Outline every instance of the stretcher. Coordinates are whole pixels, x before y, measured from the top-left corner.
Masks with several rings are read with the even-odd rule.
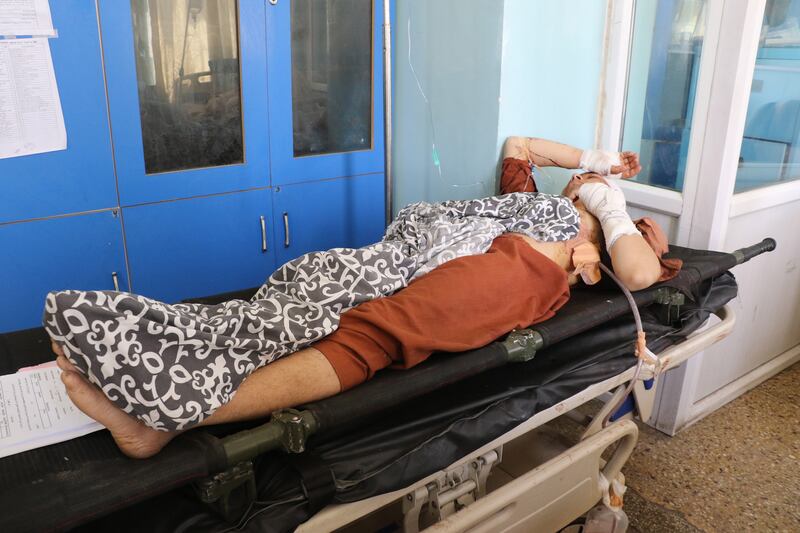
[[[121,455],[106,431],[0,460],[0,530],[230,531],[334,531],[386,509],[398,511],[403,530],[458,531],[556,531],[595,506],[618,473],[636,443],[636,426],[628,419],[633,413],[646,420],[653,407],[658,379],[654,372],[670,369],[730,333],[736,317],[728,303],[736,294],[736,283],[728,269],[776,246],[771,239],[731,254],[672,247],[671,255],[685,260],[679,277],[634,294],[651,350],[659,355],[659,369],[646,368],[637,377],[630,395],[626,394],[637,370],[633,350],[636,332],[625,297],[612,285],[575,289],[569,303],[553,318],[480,349],[462,354],[441,354],[408,371],[384,371],[373,380],[350,391],[322,401],[274,414],[268,422],[219,426],[182,434],[151,460],[130,460]],[[505,447],[561,415],[574,416],[586,425],[581,440],[564,450],[550,450],[549,457],[496,490],[489,490],[492,469],[502,462]],[[52,358],[47,338],[40,329],[0,336],[0,371],[7,372]],[[591,418],[575,415],[577,408],[605,395],[603,407]],[[613,448],[607,461],[601,454]]]

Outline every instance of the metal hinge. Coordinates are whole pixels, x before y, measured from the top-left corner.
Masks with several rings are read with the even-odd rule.
[[[686,297],[683,293],[676,289],[668,287],[661,287],[656,291],[655,298],[655,302],[662,305],[661,319],[667,324],[671,324],[679,318],[681,306],[685,304]]]
[[[282,437],[282,445],[285,451],[296,454],[304,452],[306,443],[308,438],[313,432],[314,428],[310,426],[308,422],[300,411],[293,409],[286,409],[272,413],[272,421],[283,425],[284,431]]]
[[[256,498],[256,486],[253,465],[250,461],[244,461],[220,473],[201,480],[195,483],[195,489],[202,501],[212,507],[228,522],[233,522],[237,520],[246,512],[250,505]]]
[[[482,497],[486,494],[486,482],[492,468],[502,461],[502,446],[475,459],[444,472],[433,481],[407,494],[403,501],[404,533],[416,533],[422,528],[426,528],[446,518]]]
[[[509,362],[525,362],[533,359],[537,351],[543,346],[544,342],[540,333],[529,329],[515,330],[507,336],[503,343],[509,356]]]

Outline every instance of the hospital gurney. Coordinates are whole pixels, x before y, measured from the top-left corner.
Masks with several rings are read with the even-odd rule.
[[[105,432],[0,460],[1,530],[15,531],[70,528],[118,510],[89,526],[118,530],[223,530],[227,523],[198,500],[207,500],[229,516],[248,510],[241,524],[255,530],[286,531],[306,521],[303,531],[332,530],[400,498],[404,501],[408,530],[441,517],[440,530],[459,530],[482,523],[491,531],[525,520],[546,530],[562,526],[591,507],[599,498],[600,453],[612,443],[623,442],[605,468],[606,478],[613,478],[635,443],[635,426],[621,421],[599,431],[604,412],[595,416],[585,439],[566,455],[561,455],[481,499],[491,467],[502,459],[502,446],[514,438],[606,392],[617,391],[632,378],[634,331],[625,299],[618,290],[601,288],[576,289],[569,304],[553,319],[480,350],[460,355],[442,354],[407,372],[384,372],[373,381],[338,396],[277,415],[267,424],[241,431],[242,425],[186,433],[154,458],[138,462],[123,457]],[[650,346],[669,368],[727,334],[733,324],[733,314],[723,305],[736,295],[736,285],[728,269],[775,246],[769,241],[728,255],[673,247],[673,254],[686,260],[681,274],[673,280],[634,294],[643,313]],[[2,336],[3,361],[22,366],[50,359],[49,344],[40,330]],[[645,419],[655,387],[639,386],[635,403]],[[685,340],[713,311],[722,321],[705,332]],[[299,455],[267,450],[280,447],[305,453]],[[519,504],[519,497],[533,498],[533,504]],[[18,354],[37,352],[21,361]]]

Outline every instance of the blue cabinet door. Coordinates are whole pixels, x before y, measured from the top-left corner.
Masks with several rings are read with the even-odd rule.
[[[270,190],[259,190],[133,207],[123,209],[127,247],[133,290],[137,293],[163,301],[174,302],[188,298],[206,296],[261,285],[274,269],[274,244],[272,240]]]
[[[359,247],[379,241],[384,232],[384,189],[383,174],[372,174],[361,176],[276,187],[273,197],[276,260],[282,264],[307,252],[327,250],[336,247]]]
[[[69,2],[50,2],[54,27],[58,30],[58,38],[48,39],[65,123],[67,150],[4,159],[0,160],[0,223],[108,208],[117,205],[116,193],[97,20],[94,0],[73,0]]]
[[[115,210],[97,213],[4,225],[0,226],[0,249],[3,255],[0,264],[0,333],[4,332],[41,326],[45,295],[50,291],[70,289],[93,290],[111,290],[115,288],[114,275],[120,290],[129,290],[126,272],[119,215]]]
[[[293,0],[267,5],[267,34],[270,129],[271,176],[273,185],[383,172],[383,131],[382,2],[374,0],[352,0],[348,2],[317,2],[313,0]]]
[[[269,159],[266,67],[265,0],[236,0],[167,2],[99,0],[99,4],[109,101],[121,205],[125,206],[267,186],[269,182]]]

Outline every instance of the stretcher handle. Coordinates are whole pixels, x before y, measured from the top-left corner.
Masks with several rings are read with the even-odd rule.
[[[775,250],[776,246],[776,241],[772,238],[766,238],[760,242],[754,245],[737,250],[732,253],[736,258],[737,264],[741,264],[761,254]]]
[[[705,329],[700,330],[679,343],[668,348],[658,355],[660,362],[660,372],[664,372],[680,365],[698,353],[727,337],[732,331],[736,322],[736,314],[732,305],[729,303],[714,313],[721,321]],[[649,373],[642,379],[650,379],[653,375]]]

